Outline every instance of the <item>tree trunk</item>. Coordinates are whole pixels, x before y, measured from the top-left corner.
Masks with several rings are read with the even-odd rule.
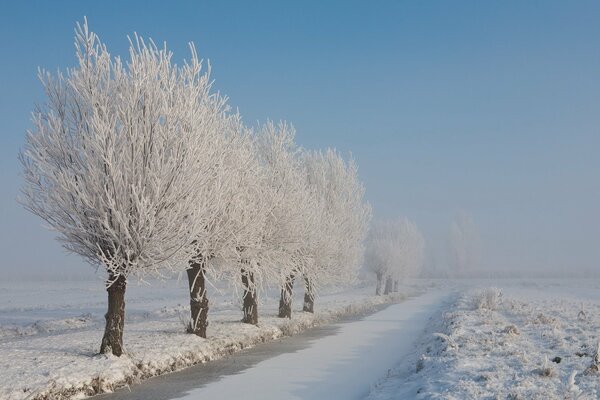
[[[291,318],[292,310],[292,305],[293,287],[295,276],[292,274],[286,278],[286,282],[281,291],[281,295],[279,305],[279,311],[278,318]]]
[[[125,313],[125,294],[127,281],[124,275],[115,276],[111,274],[107,283],[108,301],[108,309],[105,315],[106,322],[104,334],[101,345],[100,353],[104,354],[111,353],[116,356],[121,356],[123,352],[123,336]]]
[[[387,277],[385,285],[385,290],[384,294],[386,295],[391,293],[392,291],[392,289],[393,281],[391,277]]]
[[[398,292],[399,283],[397,279],[396,281],[395,279],[393,289],[394,292]]]
[[[190,295],[190,303],[191,319],[190,324],[187,328],[187,333],[192,333],[203,338],[207,338],[208,316],[209,304],[206,291],[205,271],[206,269],[206,259],[202,257],[197,261],[190,262],[190,267],[187,271]]]
[[[312,284],[310,280],[306,276],[305,278],[305,291],[304,298],[303,311],[305,312],[314,313],[314,296]]]
[[[253,273],[243,269],[241,270],[242,276],[242,283],[244,287],[243,306],[243,317],[242,322],[250,324],[257,325],[258,323],[258,313],[257,296],[255,284],[254,277]]]
[[[378,273],[376,274],[377,280],[376,291],[376,295],[382,295],[383,278],[383,274],[382,273]]]

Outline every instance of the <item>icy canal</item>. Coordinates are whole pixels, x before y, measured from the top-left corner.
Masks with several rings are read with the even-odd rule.
[[[279,399],[362,399],[368,394],[371,384],[387,374],[388,369],[397,365],[410,350],[430,317],[444,302],[447,292],[430,293],[393,305],[359,320],[353,320],[313,329],[303,334],[261,345],[234,355],[226,359],[213,361],[174,373],[153,378],[131,388],[96,397],[103,400],[226,399]]]

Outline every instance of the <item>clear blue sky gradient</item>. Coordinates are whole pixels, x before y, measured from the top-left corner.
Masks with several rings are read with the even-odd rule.
[[[310,148],[334,147],[354,154],[377,217],[404,215],[417,220],[441,264],[450,223],[457,210],[471,212],[481,231],[484,269],[600,270],[600,91],[600,1],[511,1],[360,1],[132,1],[124,2],[60,1],[2,1],[0,8],[0,214],[0,273],[14,277],[89,274],[90,268],[77,257],[67,256],[38,218],[30,215],[15,202],[21,183],[17,153],[30,126],[30,111],[44,99],[36,75],[38,66],[54,71],[74,65],[73,27],[84,15],[114,55],[126,55],[128,34],[135,32],[159,42],[166,41],[178,61],[188,56],[187,41],[194,41],[201,56],[211,61],[216,88],[229,96],[231,105],[239,108],[248,123],[267,119],[287,119],[296,126],[298,143]]]

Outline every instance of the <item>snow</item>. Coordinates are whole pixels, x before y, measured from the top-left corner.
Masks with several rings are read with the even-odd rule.
[[[501,288],[466,288],[458,299],[436,315],[425,329],[415,349],[385,377],[375,385],[368,398],[372,400],[399,399],[597,399],[600,393],[600,374],[591,367],[600,337],[600,281],[535,281],[515,283],[499,283]]]
[[[447,295],[447,291],[431,291],[426,294],[388,307],[361,320],[337,325],[338,332],[314,341],[306,348],[264,360],[238,374],[228,375],[218,381],[191,391],[181,398],[188,399],[246,398],[251,399],[362,399],[368,394],[371,383],[377,379],[396,363],[398,355],[408,352],[430,316],[439,305],[441,300]],[[253,387],[252,391],[247,391],[247,387]]]
[[[351,288],[342,291],[330,289],[328,293],[317,298],[315,315],[300,312],[302,290],[297,290],[292,321],[275,317],[279,298],[275,293],[261,300],[259,327],[239,323],[241,314],[239,302],[230,294],[211,293],[210,324],[208,330],[209,340],[184,333],[184,326],[180,319],[188,313],[187,282],[153,282],[151,287],[131,284],[128,289],[124,340],[126,354],[120,358],[97,354],[103,331],[106,294],[100,282],[58,282],[45,284],[25,283],[19,285],[5,283],[0,285],[0,397],[7,400],[62,398],[80,398],[135,383],[149,377],[184,368],[191,365],[219,358],[260,343],[300,332],[313,326],[325,324],[346,315],[358,314],[373,310],[382,304],[397,301],[418,289],[402,289],[405,294],[385,297],[373,297],[374,287]]]
[[[600,375],[593,366],[600,337],[600,281],[554,280],[488,281],[416,281],[401,287],[402,297],[375,297],[373,286],[340,290],[331,289],[316,300],[317,312],[314,316],[300,312],[302,290],[295,291],[293,320],[276,319],[278,296],[274,291],[261,299],[259,327],[240,324],[240,303],[228,292],[211,292],[209,340],[184,333],[181,317],[187,315],[187,282],[152,282],[152,286],[130,284],[128,289],[125,337],[126,354],[120,358],[97,354],[103,330],[106,294],[100,282],[75,282],[0,284],[0,398],[9,400],[26,399],[74,399],[105,392],[195,364],[224,357],[257,344],[304,331],[308,328],[333,322],[343,316],[373,311],[385,302],[405,300],[360,320],[335,325],[335,334],[316,338],[300,348],[271,354],[267,357],[199,387],[178,394],[192,398],[227,398],[232,389],[242,390],[252,384],[260,398],[361,398],[367,395],[370,400],[407,399],[597,399],[600,393]]]

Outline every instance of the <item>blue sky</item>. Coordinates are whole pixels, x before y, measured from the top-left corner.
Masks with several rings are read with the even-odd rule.
[[[216,88],[230,97],[230,105],[238,107],[249,124],[269,118],[289,120],[298,128],[297,142],[309,148],[333,147],[354,154],[377,218],[405,215],[417,221],[442,264],[451,218],[461,209],[469,212],[480,227],[484,269],[600,270],[600,163],[598,155],[600,136],[600,3],[592,1],[452,1],[172,1],[93,2],[89,1],[4,1],[0,6],[0,180],[0,233],[1,271],[12,276],[65,274],[71,276],[90,273],[79,257],[67,256],[35,217],[27,214],[15,201],[21,183],[16,155],[30,124],[30,112],[43,98],[36,74],[38,66],[54,71],[74,65],[73,28],[85,16],[113,54],[126,55],[128,34],[135,32],[159,42],[166,41],[179,61],[188,55],[187,41],[194,41],[201,56],[211,61]]]

